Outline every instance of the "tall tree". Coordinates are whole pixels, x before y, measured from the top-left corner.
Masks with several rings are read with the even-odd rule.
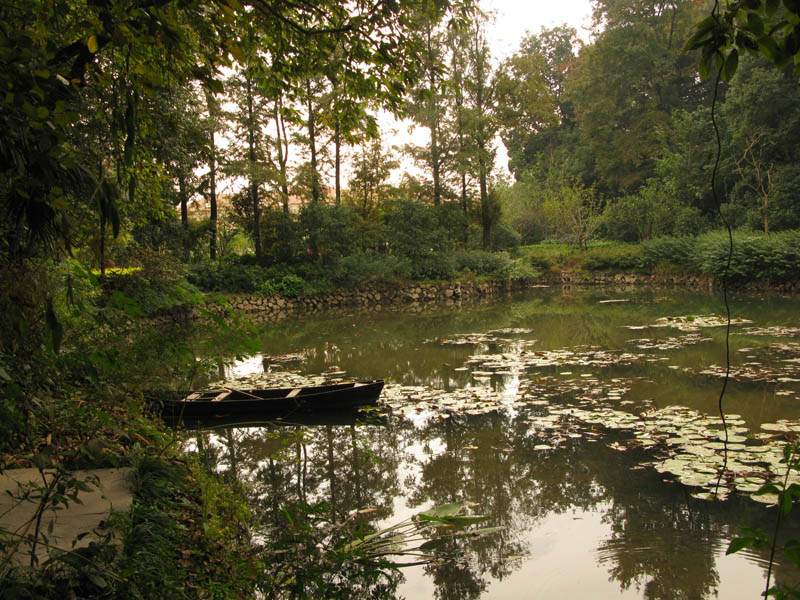
[[[399,163],[384,152],[379,139],[364,145],[356,156],[353,165],[353,176],[349,182],[349,189],[352,195],[353,201],[363,218],[367,218],[379,204],[384,188],[392,169],[396,168]]]
[[[596,155],[598,177],[606,190],[614,193],[635,189],[652,175],[659,131],[668,126],[670,113],[677,109],[691,109],[705,102],[709,96],[709,86],[698,82],[694,58],[680,51],[702,6],[693,0],[597,0],[594,14],[596,38],[594,44],[583,49],[573,75],[568,79],[568,88],[582,132]]]
[[[235,70],[227,82],[235,108],[231,114],[234,142],[231,146],[227,168],[230,175],[245,178],[247,182],[248,214],[251,220],[249,229],[253,240],[256,257],[260,259],[262,254],[260,225],[262,205],[261,191],[263,185],[268,178],[267,167],[265,161],[266,151],[265,132],[269,118],[268,101],[263,92],[262,82],[266,73],[265,58],[261,52],[262,36],[251,24],[245,24],[242,30],[242,38],[239,42],[242,54]]]
[[[112,85],[113,66],[122,54],[128,62],[131,120],[125,138],[132,164],[126,166],[128,191],[137,191],[139,168],[148,169],[154,163],[146,145],[137,144],[136,131],[145,113],[136,109],[140,99],[165,84],[165,72],[172,75],[171,85],[195,78],[220,92],[219,68],[246,59],[236,29],[248,23],[261,33],[260,52],[269,59],[275,81],[286,86],[308,73],[299,56],[313,45],[320,66],[337,43],[348,58],[341,74],[363,95],[397,109],[408,84],[412,81],[421,50],[412,37],[411,0],[389,4],[376,0],[351,5],[332,1],[289,3],[272,0],[207,0],[186,3],[175,0],[112,1],[69,4],[33,0],[25,3],[5,3],[0,8],[0,47],[8,49],[1,58],[0,81],[4,93],[0,124],[4,132],[4,143],[0,145],[0,199],[6,255],[19,257],[45,247],[54,248],[66,237],[65,218],[73,207],[79,212],[82,199],[101,193],[95,164],[83,163],[75,145],[64,143],[83,115],[85,98]],[[471,8],[471,0],[446,0],[437,4],[437,12],[464,19]]]
[[[218,208],[217,197],[217,182],[218,154],[215,136],[221,127],[220,106],[212,91],[206,88],[204,91],[206,104],[206,156],[208,171],[205,189],[209,204],[210,237],[209,242],[209,255],[211,260],[215,260],[217,256]]]
[[[484,249],[489,249],[491,240],[491,230],[496,213],[492,206],[489,191],[489,176],[494,164],[495,152],[493,142],[498,130],[498,121],[496,115],[495,79],[485,29],[485,19],[480,18],[463,31],[467,60],[467,75],[465,79],[465,116],[467,136],[473,165],[478,181],[481,207],[482,241]]]
[[[446,123],[447,104],[446,97],[450,89],[447,85],[445,56],[446,52],[447,33],[432,2],[425,2],[417,15],[419,42],[423,49],[419,66],[418,83],[411,91],[408,107],[408,113],[415,123],[429,130],[430,140],[426,148],[412,148],[412,153],[430,172],[433,185],[432,190],[433,202],[436,206],[442,202],[444,173],[450,152],[450,140],[448,139]]]

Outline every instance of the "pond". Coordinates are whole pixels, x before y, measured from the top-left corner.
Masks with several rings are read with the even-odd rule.
[[[342,313],[280,322],[263,329],[263,353],[227,367],[228,385],[251,387],[344,378],[387,380],[378,417],[355,423],[219,428],[201,433],[187,432],[187,447],[201,450],[217,471],[247,482],[254,507],[270,526],[282,527],[285,505],[325,503],[331,517],[381,529],[437,505],[466,501],[472,514],[486,515],[487,535],[453,535],[445,539],[436,560],[404,569],[383,594],[388,597],[468,599],[479,598],[758,598],[763,590],[769,550],[725,555],[727,544],[747,526],[772,531],[777,511],[766,505],[775,498],[751,495],[765,482],[782,473],[781,448],[800,431],[800,345],[796,325],[800,311],[794,298],[734,296],[731,301],[731,378],[724,397],[726,428],[716,416],[725,363],[724,307],[719,296],[659,292],[573,291],[546,288],[487,302],[455,306]],[[797,568],[779,561],[772,574],[780,583],[798,583]],[[784,538],[800,536],[791,520],[781,528]],[[353,598],[367,596],[353,587]]]

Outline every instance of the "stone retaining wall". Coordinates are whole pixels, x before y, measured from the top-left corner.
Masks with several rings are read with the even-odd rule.
[[[293,314],[305,314],[357,307],[378,310],[395,307],[413,308],[434,302],[454,306],[466,301],[490,297],[526,287],[508,282],[481,281],[477,282],[459,282],[421,283],[399,288],[344,290],[331,293],[291,298],[280,296],[265,296],[254,294],[226,295],[230,308],[257,322],[279,321]],[[165,325],[178,322],[201,321],[206,318],[193,307],[175,307],[151,318],[154,325]],[[229,308],[220,304],[217,314],[225,314]],[[214,307],[206,307],[213,311]]]
[[[538,280],[526,284],[494,281],[421,283],[399,288],[385,288],[350,290],[293,298],[252,294],[226,295],[231,308],[257,323],[279,321],[291,315],[347,310],[357,306],[361,310],[421,309],[424,305],[435,302],[448,306],[457,306],[464,302],[473,302],[515,290],[544,285],[560,286],[564,288],[593,286],[632,290],[639,287],[665,288],[677,288],[695,291],[711,291],[719,288],[719,281],[706,276],[692,275],[676,275],[672,276],[628,273],[615,274],[564,271],[547,273]],[[201,321],[207,319],[193,307],[175,307],[151,318],[154,325],[167,325],[180,322]],[[770,291],[796,293],[795,287],[777,288],[764,282],[755,282],[746,288],[751,291]],[[217,314],[227,314],[228,307],[220,305]]]
[[[673,275],[632,273],[613,273],[599,272],[589,273],[577,271],[550,272],[540,279],[549,284],[560,284],[564,286],[595,286],[618,287],[673,287],[696,291],[712,290],[717,287],[717,282],[712,278],[706,276],[689,274]]]

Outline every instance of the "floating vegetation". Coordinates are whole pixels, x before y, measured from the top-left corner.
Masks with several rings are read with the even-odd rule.
[[[631,437],[608,444],[610,448],[622,452],[637,448],[647,451],[643,464],[691,488],[698,488],[693,497],[708,499],[724,500],[731,493],[751,495],[763,485],[781,475],[784,469],[783,447],[787,441],[800,434],[800,422],[785,420],[761,426],[766,433],[751,433],[739,415],[727,415],[728,436],[727,445],[721,419],[679,405],[659,409],[642,405],[632,412],[618,408],[625,404],[624,396],[632,381],[617,380],[617,385],[603,385],[596,381],[587,388],[587,380],[559,380],[553,377],[523,382],[517,395],[510,399],[488,388],[468,388],[451,392],[420,387],[388,386],[385,395],[386,404],[398,415],[406,416],[419,424],[460,414],[482,414],[502,409],[515,409],[538,442],[533,449],[537,451],[554,450],[571,439],[601,437],[603,431],[629,432]],[[757,501],[770,503],[773,499],[767,496],[751,496]],[[725,470],[720,478],[726,446],[728,458]],[[800,476],[794,475],[790,482],[800,483]]]
[[[777,337],[797,337],[800,333],[800,328],[777,326],[772,326],[770,327],[745,327],[740,331],[734,334],[739,335],[766,336]]]
[[[698,333],[690,333],[685,335],[676,337],[670,337],[663,339],[654,339],[644,338],[627,340],[629,344],[635,344],[637,348],[642,349],[651,350],[655,349],[660,350],[671,350],[693,345],[712,340],[712,338],[704,337]]]
[[[628,365],[640,362],[645,359],[643,355],[614,350],[609,350],[594,346],[577,346],[572,349],[546,350],[526,350],[523,345],[516,353],[486,354],[475,354],[466,363],[474,368],[485,371],[516,369],[524,369],[557,366],[586,366],[603,367],[615,365]]]
[[[463,334],[450,338],[426,340],[426,343],[438,343],[448,345],[500,344],[509,342],[512,335],[530,334],[533,330],[518,328],[508,328],[504,329],[491,330],[483,333],[473,333]],[[535,344],[537,340],[521,340],[525,344]]]
[[[486,333],[494,335],[504,334],[507,335],[528,334],[533,333],[533,329],[519,328],[503,328],[501,329],[491,330]]]
[[[682,331],[689,332],[697,331],[702,328],[719,327],[727,326],[727,317],[720,315],[685,315],[687,316],[669,317],[662,317],[658,319],[653,324],[640,326],[624,326],[632,330],[639,330],[651,328],[665,328],[667,327],[676,328]],[[752,321],[741,317],[731,318],[731,325],[742,325],[746,323],[752,323]]]

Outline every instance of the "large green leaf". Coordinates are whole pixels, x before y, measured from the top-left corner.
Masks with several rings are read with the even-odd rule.
[[[418,514],[419,518],[424,520],[441,521],[447,518],[451,518],[456,516],[464,509],[465,505],[464,503],[451,503],[437,506],[433,508]]]

